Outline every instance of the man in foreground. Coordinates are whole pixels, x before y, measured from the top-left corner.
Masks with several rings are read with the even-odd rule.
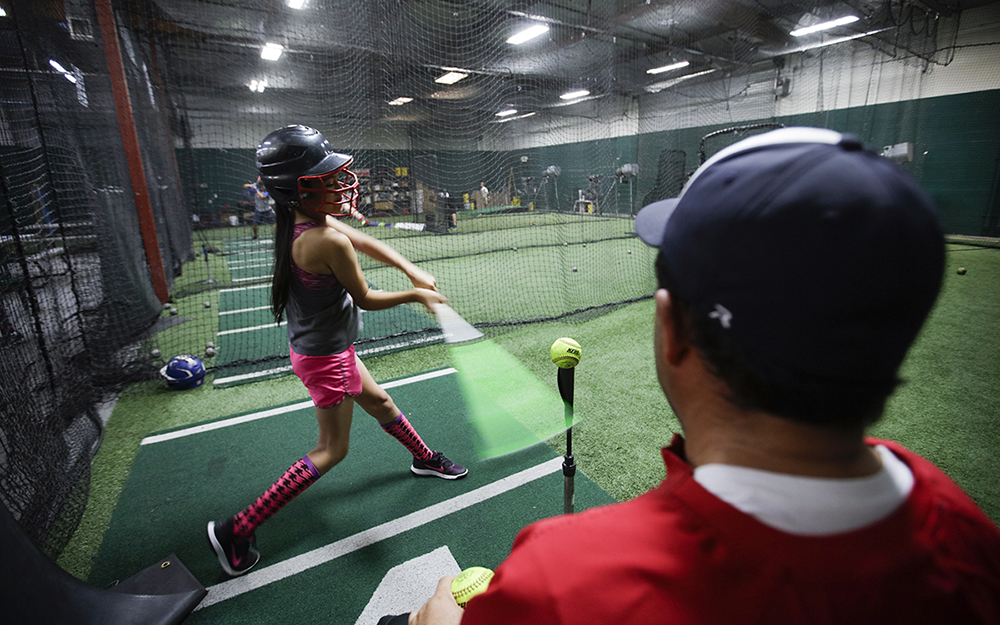
[[[658,248],[654,346],[659,382],[684,431],[663,452],[667,476],[662,485],[634,500],[533,523],[520,533],[485,593],[470,600],[464,613],[449,595],[450,578],[443,578],[434,597],[409,619],[410,625],[702,623],[1000,623],[1000,531],[944,473],[897,443],[864,437],[864,428],[878,419],[898,382],[898,369],[932,307],[940,287],[944,262],[943,234],[931,202],[900,167],[862,148],[857,140],[823,129],[787,128],[747,139],[716,154],[693,175],[679,198],[650,204],[636,217],[636,230],[645,243]]]

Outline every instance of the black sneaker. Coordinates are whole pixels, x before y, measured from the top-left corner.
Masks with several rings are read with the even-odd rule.
[[[236,537],[233,533],[234,522],[232,517],[224,520],[209,522],[207,526],[207,535],[210,545],[217,556],[222,568],[231,576],[240,576],[249,571],[260,559],[260,553],[251,546],[255,537],[243,538]]]
[[[449,460],[440,452],[434,452],[432,457],[426,461],[421,461],[414,458],[411,468],[411,472],[417,475],[424,476],[434,476],[450,480],[459,479],[465,476],[469,472],[466,468]]]

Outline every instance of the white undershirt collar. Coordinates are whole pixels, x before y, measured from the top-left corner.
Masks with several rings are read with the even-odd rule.
[[[797,535],[820,536],[846,532],[870,525],[888,516],[906,499],[913,487],[914,479],[910,468],[883,445],[878,444],[875,448],[882,460],[882,468],[874,475],[861,478],[839,479],[804,477],[724,464],[705,464],[694,469],[694,479],[711,493],[741,511],[776,529]]]

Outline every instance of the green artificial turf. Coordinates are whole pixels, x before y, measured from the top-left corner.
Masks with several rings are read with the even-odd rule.
[[[962,486],[995,522],[1000,522],[1000,419],[1000,384],[1000,250],[949,246],[944,287],[934,311],[900,372],[907,382],[890,400],[885,417],[871,429],[871,434],[897,440],[938,465]],[[545,384],[556,390],[556,369],[548,359],[549,345],[560,336],[574,337],[583,347],[583,358],[576,371],[574,403],[578,424],[574,429],[574,451],[579,468],[600,487],[619,500],[631,498],[658,484],[664,473],[659,451],[680,428],[657,384],[652,354],[653,301],[645,300],[586,318],[486,330],[487,336],[533,372]],[[58,563],[77,577],[86,578],[139,445],[146,433],[307,398],[299,379],[291,376],[225,389],[212,389],[210,383],[189,392],[168,392],[159,381],[134,384],[123,393],[106,428],[105,439],[94,463],[90,502],[79,528]],[[446,345],[434,345],[365,360],[375,380],[401,377],[451,364]],[[547,442],[559,453],[563,453],[563,437],[557,436]],[[955,273],[959,265],[967,269],[965,276]]]

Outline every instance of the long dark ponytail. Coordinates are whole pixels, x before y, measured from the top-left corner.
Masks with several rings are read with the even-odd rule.
[[[272,301],[272,313],[277,323],[281,323],[289,297],[289,292],[292,278],[291,263],[291,255],[292,237],[295,220],[295,211],[287,204],[278,202],[275,207],[276,219],[274,247],[275,258],[274,259],[271,297]]]

